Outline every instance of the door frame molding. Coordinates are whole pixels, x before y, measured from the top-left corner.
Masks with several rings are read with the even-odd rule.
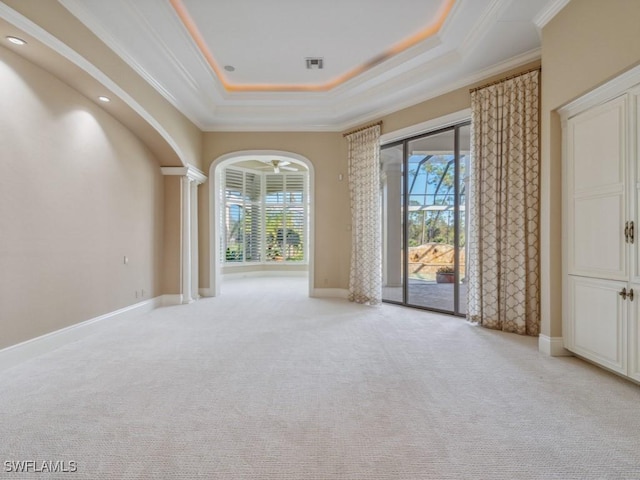
[[[277,156],[286,158],[302,164],[308,169],[308,188],[309,206],[307,216],[309,234],[308,243],[308,286],[309,296],[314,296],[315,288],[314,274],[315,242],[315,172],[313,163],[306,157],[293,152],[274,150],[245,150],[228,153],[220,156],[211,163],[209,170],[209,281],[210,288],[209,292],[211,296],[219,296],[222,276],[222,266],[219,256],[221,245],[221,239],[217,228],[220,223],[219,194],[221,188],[222,174],[224,167],[238,161],[243,157]]]

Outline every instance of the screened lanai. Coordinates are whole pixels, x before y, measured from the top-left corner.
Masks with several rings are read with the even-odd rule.
[[[452,127],[435,133],[395,143],[381,148],[382,193],[384,238],[383,259],[383,300],[464,315],[466,308],[466,193],[466,181],[469,169],[469,124]]]

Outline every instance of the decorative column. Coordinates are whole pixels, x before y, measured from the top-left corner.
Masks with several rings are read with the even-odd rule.
[[[190,281],[191,289],[191,298],[196,300],[200,297],[199,292],[199,266],[198,243],[198,186],[203,182],[197,182],[192,179],[190,183],[190,226],[191,240],[190,244],[191,272],[191,277]]]
[[[197,203],[198,193],[197,187],[204,182],[207,178],[201,171],[191,166],[185,167],[163,167],[161,172],[165,175],[173,175],[180,176],[180,200],[181,204],[180,213],[180,285],[181,303],[188,304],[199,298],[198,291],[198,215]]]

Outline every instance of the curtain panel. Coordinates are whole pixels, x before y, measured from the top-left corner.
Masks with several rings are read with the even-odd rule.
[[[468,319],[485,327],[527,335],[538,335],[540,330],[539,283],[539,209],[540,192],[539,125],[539,71],[536,70],[472,92],[472,163],[469,184],[469,210]]]
[[[349,300],[353,302],[374,305],[381,303],[382,295],[382,274],[380,180],[379,150],[380,126],[377,125],[346,135],[348,146],[348,170],[352,219],[352,242],[350,268]]]

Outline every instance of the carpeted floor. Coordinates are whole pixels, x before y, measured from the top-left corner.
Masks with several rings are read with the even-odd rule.
[[[0,478],[154,479],[381,480],[445,479],[640,479],[640,387],[574,358],[549,358],[537,352],[537,340],[474,327],[460,319],[389,305],[373,308],[336,300],[307,298],[305,278],[261,278],[226,282],[221,296],[185,306],[163,308],[131,320],[105,321],[94,335],[0,373]],[[13,461],[76,462],[76,474],[8,473]]]

